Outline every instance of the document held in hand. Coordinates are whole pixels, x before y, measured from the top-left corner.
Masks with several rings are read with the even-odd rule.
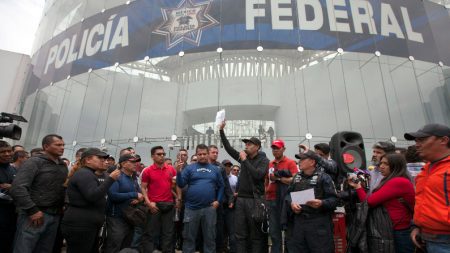
[[[294,203],[302,205],[311,200],[313,200],[315,199],[314,188],[306,190],[293,192],[290,193],[292,201],[292,203]]]
[[[225,120],[225,109],[221,109],[223,110],[218,111],[216,115],[216,118],[215,125],[218,126]]]

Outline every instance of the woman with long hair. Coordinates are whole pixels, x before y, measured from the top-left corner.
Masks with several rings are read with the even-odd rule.
[[[67,192],[69,204],[62,221],[62,229],[63,235],[67,242],[67,253],[90,252],[94,251],[95,240],[104,220],[106,201],[105,197],[109,188],[120,175],[120,170],[113,171],[103,183],[100,183],[95,173],[98,170],[103,170],[105,161],[108,155],[97,148],[89,148],[82,154],[80,159],[81,167],[69,180],[68,185]]]
[[[359,182],[355,182],[351,179],[348,180],[349,184],[355,189],[361,202],[366,201],[371,208],[376,207],[381,205],[385,207],[393,225],[393,230],[395,250],[396,253],[410,253],[415,251],[410,237],[411,225],[415,201],[415,194],[413,185],[406,167],[406,161],[401,154],[385,154],[381,159],[379,168],[383,178],[378,186],[376,187],[371,195],[367,196],[366,193]]]

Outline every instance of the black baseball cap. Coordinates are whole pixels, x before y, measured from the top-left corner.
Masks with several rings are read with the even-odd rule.
[[[89,156],[97,156],[106,159],[110,156],[106,153],[97,148],[87,148],[81,155],[81,159],[83,159]]]
[[[303,153],[300,153],[295,155],[296,158],[301,160],[304,159],[309,158],[315,160],[317,162],[319,158],[317,154],[314,152],[310,150],[307,151]]]
[[[445,136],[449,136],[450,138],[450,128],[444,125],[438,124],[433,124],[428,124],[422,127],[422,128],[415,132],[405,133],[403,137],[407,140],[415,140],[416,138],[420,138],[432,136],[442,137]]]
[[[248,143],[249,142],[254,144],[260,147],[261,147],[261,142],[258,138],[254,137],[249,138],[251,139],[243,139],[241,140],[245,143]]]
[[[232,165],[233,165],[231,161],[227,159],[226,159],[222,161],[222,165],[229,165],[227,164]]]
[[[121,156],[120,155],[119,162],[119,163],[126,162],[124,161],[140,162],[141,160],[141,158],[135,155],[131,154],[126,154]]]

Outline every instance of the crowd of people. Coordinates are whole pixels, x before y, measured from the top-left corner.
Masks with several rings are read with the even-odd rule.
[[[200,252],[276,253],[283,252],[307,252],[328,253],[335,252],[333,217],[338,206],[345,210],[347,229],[346,252],[367,252],[408,253],[423,251],[437,253],[450,252],[450,127],[438,124],[429,124],[415,132],[404,134],[405,139],[415,141],[415,145],[403,148],[395,147],[394,143],[381,141],[372,146],[372,162],[370,166],[348,171],[331,158],[329,143],[320,143],[310,147],[301,144],[294,160],[285,156],[286,146],[282,139],[271,141],[271,150],[274,158],[271,162],[261,148],[261,140],[255,137],[243,139],[245,150],[237,150],[231,146],[224,133],[224,121],[219,127],[220,140],[225,150],[235,163],[226,159],[219,163],[219,148],[214,145],[199,144],[189,159],[188,149],[180,149],[175,162],[167,157],[163,146],[153,146],[149,152],[153,163],[146,167],[141,163],[141,157],[131,148],[121,149],[118,160],[98,148],[82,148],[77,151],[73,163],[64,157],[64,139],[55,133],[45,136],[42,141],[42,148],[35,148],[28,153],[21,145],[12,146],[7,142],[0,139],[0,252],[33,253],[61,252],[64,247],[67,253],[92,252],[159,252],[170,253],[180,250],[187,253]],[[313,197],[301,201],[298,196],[308,191],[313,191]]]

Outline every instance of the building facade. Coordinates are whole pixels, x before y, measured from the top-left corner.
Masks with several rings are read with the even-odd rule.
[[[430,122],[450,124],[450,32],[450,4],[427,1],[285,0],[250,0],[242,1],[218,0],[100,0],[48,0],[37,33],[31,62],[32,66],[18,112],[28,119],[21,142],[31,148],[39,145],[41,138],[48,133],[60,133],[66,141],[67,155],[70,159],[77,148],[89,146],[103,147],[115,156],[121,148],[132,146],[141,154],[148,154],[151,146],[163,145],[174,153],[182,146],[192,151],[197,143],[220,145],[215,124],[216,111],[226,110],[227,133],[234,146],[243,146],[239,139],[250,136],[261,136],[266,151],[275,137],[287,141],[288,155],[293,156],[300,141],[312,145],[319,142],[328,142],[331,136],[338,131],[357,131],[363,135],[367,147],[379,140],[393,140],[404,146],[403,134]],[[313,138],[305,137],[309,132]]]

